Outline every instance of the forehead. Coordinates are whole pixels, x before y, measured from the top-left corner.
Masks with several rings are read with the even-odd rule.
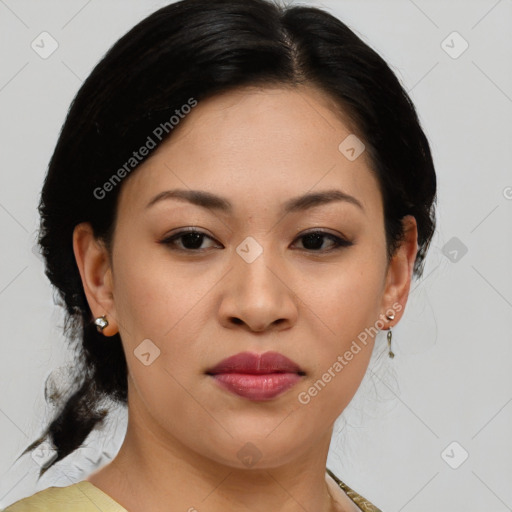
[[[157,148],[149,159],[139,166],[123,186],[121,201],[132,205],[146,201],[166,188],[206,189],[224,195],[234,195],[235,207],[238,198],[263,198],[268,202],[272,197],[297,196],[317,188],[324,189],[336,186],[353,195],[362,197],[363,203],[377,199],[380,194],[366,152],[351,162],[340,149],[340,144],[353,134],[351,123],[329,96],[311,87],[290,88],[286,87],[264,88],[249,87],[224,93],[198,103],[173,131],[170,137]]]
[[[309,86],[294,87],[288,86],[262,88],[253,86],[232,90],[199,102],[192,112],[177,126],[167,144],[176,147],[184,143],[188,144],[211,145],[223,142],[223,147],[231,140],[231,149],[248,153],[251,145],[264,144],[268,147],[272,142],[283,151],[294,148],[293,155],[299,151],[300,147],[288,148],[285,141],[306,142],[310,149],[313,145],[320,149],[337,151],[338,145],[332,146],[332,137],[336,140],[353,132],[355,128],[336,102],[332,98],[316,88]],[[320,148],[321,139],[325,139],[325,143]],[[328,133],[331,137],[325,138]]]

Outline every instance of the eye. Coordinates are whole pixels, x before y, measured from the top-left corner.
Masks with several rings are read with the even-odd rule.
[[[322,253],[324,252],[328,252],[353,245],[353,242],[329,233],[321,231],[315,231],[304,234],[297,239],[302,241],[304,250]],[[326,249],[322,247],[326,238],[331,241],[332,245],[330,249]]]
[[[329,233],[317,230],[312,232],[306,233],[296,239],[302,241],[304,247],[298,249],[320,253],[324,253],[353,245],[353,243],[345,239]],[[188,228],[177,233],[159,242],[166,245],[172,249],[190,252],[203,252],[209,248],[202,247],[203,243],[206,239],[213,241],[215,239],[206,234],[193,228]],[[331,241],[331,247],[326,249],[324,246],[325,239]]]
[[[193,228],[188,228],[177,233],[161,241],[160,243],[170,246],[171,249],[196,252],[203,252],[208,248],[201,248],[204,239],[214,240],[213,238],[200,231]]]

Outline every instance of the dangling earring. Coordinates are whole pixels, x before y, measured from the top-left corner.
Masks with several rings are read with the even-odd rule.
[[[109,323],[105,315],[98,317],[94,320],[94,324],[96,325],[98,332],[102,333],[104,328],[108,326],[110,324]]]
[[[391,326],[390,324],[389,329],[387,335],[388,347],[389,351],[388,356],[389,354],[389,358],[394,358],[394,354],[391,349],[392,333]],[[390,316],[386,314],[386,318],[391,321],[395,318],[394,312],[393,314],[392,312]]]

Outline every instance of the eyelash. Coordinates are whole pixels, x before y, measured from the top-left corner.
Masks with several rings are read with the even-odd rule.
[[[297,240],[313,235],[319,235],[323,237],[328,238],[334,242],[334,247],[328,250],[300,249],[299,250],[320,254],[328,253],[348,247],[353,245],[353,242],[329,233],[320,230],[316,230],[304,234],[297,238]],[[189,234],[196,234],[214,241],[214,239],[205,233],[192,228],[185,230],[183,230],[167,238],[163,239],[160,243],[169,246],[170,249],[183,252],[202,253],[209,249],[189,249],[177,247],[176,248],[175,241]]]

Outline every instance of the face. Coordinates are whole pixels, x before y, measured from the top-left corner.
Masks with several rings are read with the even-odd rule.
[[[387,257],[381,192],[364,151],[356,160],[346,158],[338,146],[352,132],[323,94],[315,89],[305,88],[243,89],[200,102],[163,145],[121,185],[111,264],[103,285],[111,288],[111,301],[90,298],[92,312],[107,313],[120,332],[128,364],[130,412],[166,446],[179,446],[219,463],[242,468],[244,463],[236,453],[249,441],[257,448],[260,467],[273,467],[299,456],[330,436],[333,423],[353,397],[365,373],[374,344],[373,334],[384,325],[384,314],[391,311],[398,296],[393,295]],[[241,396],[226,389],[206,372],[227,357],[243,352],[262,353],[278,352],[296,363],[302,372],[291,379],[294,384],[272,397]],[[206,192],[219,198],[204,205],[163,191]],[[327,192],[331,194],[298,201],[301,196]]]

